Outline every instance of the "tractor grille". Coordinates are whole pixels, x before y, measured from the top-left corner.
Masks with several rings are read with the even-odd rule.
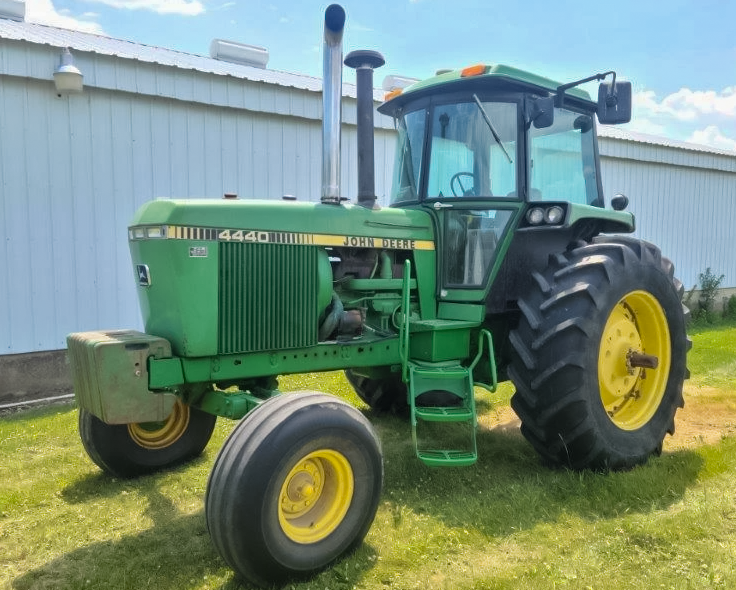
[[[318,290],[317,251],[314,247],[276,244],[220,243],[219,268],[219,352],[223,354],[285,349],[309,346],[317,343],[317,296]]]

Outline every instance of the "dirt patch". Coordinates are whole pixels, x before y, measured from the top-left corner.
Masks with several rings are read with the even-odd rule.
[[[508,406],[501,406],[484,415],[479,416],[479,425],[495,432],[500,432],[505,434],[510,433],[514,433],[521,436],[520,429],[521,422],[512,409]]]
[[[689,448],[703,444],[713,444],[717,442],[724,436],[736,434],[736,393],[729,394],[720,389],[707,387],[685,386],[685,406],[677,412],[675,423],[675,434],[671,437],[666,437],[664,445],[665,450]]]
[[[685,391],[685,406],[677,412],[675,422],[675,434],[664,439],[664,450],[672,450],[690,448],[704,444],[715,444],[724,436],[736,435],[736,392],[729,394],[720,389],[706,387],[686,386]],[[502,406],[478,418],[482,426],[496,432],[520,434],[520,420],[509,406]]]

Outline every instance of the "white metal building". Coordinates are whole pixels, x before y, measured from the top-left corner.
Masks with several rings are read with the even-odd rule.
[[[637,228],[635,235],[656,243],[675,264],[676,273],[688,290],[698,283],[698,275],[710,267],[715,275],[724,275],[723,288],[736,287],[736,169],[736,153],[622,130],[614,127],[599,128],[599,144],[604,192],[609,199],[618,193],[626,194],[630,202],[628,209],[636,214]]]
[[[141,325],[127,247],[127,224],[139,206],[154,198],[222,197],[224,193],[237,193],[240,197],[278,199],[287,194],[306,200],[319,200],[321,185],[321,79],[273,71],[34,24],[0,19],[0,350],[0,355],[64,348],[67,332],[108,327]],[[345,85],[342,184],[346,196],[357,194],[357,169],[354,86]],[[380,196],[390,189],[394,135],[393,121],[376,115],[376,190]],[[52,75],[66,46],[85,79],[82,94],[57,94]]]
[[[219,197],[234,192],[243,198],[280,198],[287,193],[303,200],[319,200],[321,181],[321,80],[0,17],[0,403],[26,380],[12,360],[64,349],[67,333],[102,328],[141,327],[126,237],[127,224],[140,204],[158,197]],[[723,286],[736,287],[736,259],[729,244],[736,217],[736,154],[613,130],[603,129],[600,142],[604,187],[609,198],[620,191],[628,196],[638,220],[637,234],[658,244],[675,263],[682,280],[689,289],[706,266],[726,275]],[[354,87],[345,85],[342,184],[346,197],[357,194]],[[380,198],[390,191],[395,133],[392,120],[376,114],[376,190]],[[85,80],[82,94],[57,93],[53,75],[67,47]]]

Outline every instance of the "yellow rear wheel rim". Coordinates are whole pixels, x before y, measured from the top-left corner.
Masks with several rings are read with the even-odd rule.
[[[295,543],[308,544],[323,540],[333,532],[343,520],[350,506],[354,489],[354,475],[349,462],[343,454],[334,450],[322,449],[310,453],[298,461],[286,477],[281,487],[278,502],[278,517],[280,525],[285,535]]]
[[[166,448],[172,445],[181,438],[188,428],[190,417],[190,408],[177,399],[170,414],[165,420],[158,422],[135,423],[127,425],[130,436],[135,443],[146,449],[153,450]]]
[[[635,430],[641,428],[651,420],[661,403],[665,392],[671,363],[671,348],[669,328],[666,316],[662,307],[653,295],[645,291],[633,291],[622,298],[611,311],[603,331],[599,353],[598,370],[601,401],[609,417],[615,425],[624,430]],[[631,353],[643,353],[657,358],[659,365],[655,369],[630,366]]]

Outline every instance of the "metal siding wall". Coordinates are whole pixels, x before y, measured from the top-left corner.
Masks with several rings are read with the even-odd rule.
[[[736,257],[734,253],[734,228],[736,223],[736,174],[727,171],[697,168],[605,156],[601,160],[603,188],[608,200],[618,192],[627,195],[630,201],[629,210],[636,215],[637,228],[635,235],[659,245],[664,255],[674,261],[676,274],[688,290],[698,283],[698,274],[710,267],[715,275],[725,274],[722,287],[736,287]],[[628,157],[636,158],[636,146],[630,146]],[[673,158],[671,153],[660,154],[660,159]],[[681,162],[688,162],[677,155]],[[672,149],[659,148],[667,152]]]
[[[302,200],[318,201],[321,190],[321,121],[276,115],[88,87],[82,95],[58,98],[50,82],[3,76],[0,82],[0,261],[4,268],[0,272],[0,355],[64,348],[68,332],[121,327],[142,328],[127,243],[127,224],[140,204],[158,197],[184,198],[205,197],[221,198],[224,192],[237,192],[241,198],[278,198],[290,193]],[[376,189],[379,197],[390,193],[394,132],[381,129],[376,136]],[[357,192],[356,132],[354,126],[343,126],[342,194],[354,198]],[[190,85],[162,68],[156,82],[169,90],[172,84],[180,94],[189,92]],[[100,66],[94,73],[97,77],[121,75],[119,71],[105,74]],[[268,99],[268,91],[258,97],[259,103]]]
[[[19,322],[19,311],[24,318],[30,315],[32,286],[29,230],[29,197],[26,191],[25,145],[21,140],[24,136],[24,126],[26,106],[26,98],[23,85],[18,84],[0,84],[0,147],[3,200],[2,207],[3,217],[2,222],[3,238],[0,242],[0,248],[2,252],[3,274],[0,286],[0,334],[8,334],[7,338],[14,338],[24,346],[28,346],[32,340],[33,322],[24,325]],[[11,298],[15,299],[19,290],[25,295],[18,303],[19,310],[10,306]],[[10,345],[0,348],[2,352],[10,352]],[[9,138],[15,138],[16,142],[9,142]]]

